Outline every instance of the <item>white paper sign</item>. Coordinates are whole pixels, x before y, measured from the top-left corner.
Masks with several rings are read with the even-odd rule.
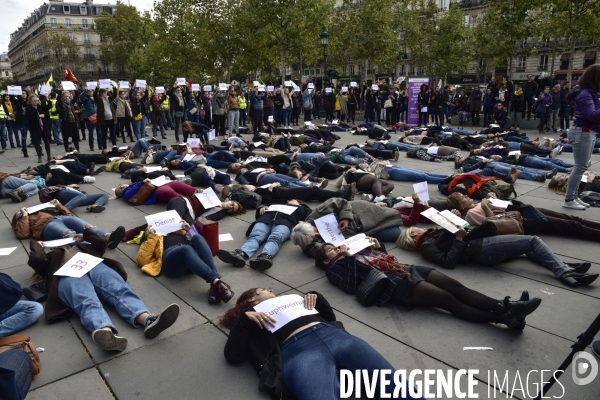
[[[427,149],[427,153],[431,155],[437,155],[439,148],[439,147],[435,146],[437,147],[431,147]]]
[[[581,182],[583,182],[587,183],[588,181],[588,176],[586,175],[582,175],[581,180]]]
[[[110,156],[109,161],[113,161],[121,159],[121,157],[111,157]]]
[[[188,154],[184,156],[183,160],[184,162],[187,161],[191,161],[195,156],[195,154]]]
[[[260,173],[266,171],[266,168],[256,168],[252,170],[251,173]]]
[[[374,84],[372,84],[371,89],[373,90],[377,90],[379,89],[378,85]]]
[[[228,234],[219,234],[219,242],[231,241],[235,240],[234,239],[231,234],[227,233]]]
[[[422,107],[421,110],[422,113],[424,113],[428,112],[428,107]]]
[[[125,81],[119,81],[119,88],[124,89],[129,89],[130,87],[129,82]]]
[[[66,172],[70,172],[65,166],[59,165],[54,165],[56,166],[51,166],[50,168],[51,170],[55,169],[59,169],[64,171]]]
[[[253,81],[253,85],[255,86],[259,86],[260,84],[260,82],[258,81]]]
[[[228,89],[228,85],[224,83],[219,83],[219,91],[226,91]]]
[[[445,210],[441,212],[440,213],[440,214],[452,222],[452,223],[463,227],[463,228],[469,226],[469,223],[465,220],[458,216],[454,214],[449,210]]]
[[[334,119],[332,122],[333,125],[335,125],[339,123],[339,120],[338,119]]]
[[[70,81],[62,81],[61,83],[62,85],[62,89],[65,90],[69,91],[70,90],[76,90],[74,83]]]
[[[272,92],[275,90],[274,87],[275,86],[267,86],[267,91]]]
[[[207,92],[211,92],[212,90],[212,85],[204,85],[203,87],[203,91]]]
[[[102,88],[107,89],[111,89],[112,87],[112,85],[110,79],[100,79],[99,82],[99,86],[102,90]]]
[[[215,129],[211,129],[213,130],[210,130],[208,134],[209,138],[209,141],[211,141],[215,139],[216,138],[216,134]]]
[[[341,90],[342,93],[348,92],[348,87],[344,86],[343,86]]]
[[[213,208],[214,207],[221,206],[221,202],[220,200],[212,188],[207,188],[201,193],[196,193],[195,195],[199,200],[205,209]]]
[[[268,122],[273,122],[274,120],[272,115],[268,116]]]
[[[265,85],[258,85],[258,91],[260,92],[264,92],[265,90]]]
[[[151,215],[145,216],[148,225],[153,227],[155,230],[157,235],[165,235],[172,232],[182,229],[181,217],[179,215],[175,210],[171,210]]]
[[[27,213],[31,214],[40,210],[47,208],[54,208],[55,206],[49,202],[45,203],[43,203],[35,206],[29,207],[26,209]]]
[[[351,237],[338,244],[338,248],[342,245],[347,245],[349,248],[349,252],[353,255],[366,248],[374,244],[374,243],[367,239],[365,234],[363,233]]]
[[[154,186],[159,187],[171,182],[173,181],[169,180],[164,176],[161,176],[154,179],[150,180],[150,183]]]
[[[185,78],[176,78],[176,83],[181,86],[186,84]]]
[[[46,95],[52,92],[52,87],[50,86],[43,85],[40,90],[40,95]]]
[[[22,95],[22,90],[21,86],[8,86],[7,89],[8,94],[11,95]]]
[[[165,88],[161,86],[157,86],[155,89],[155,91],[157,94],[161,94],[165,93]]]
[[[138,79],[136,79],[135,83],[135,87],[145,89],[147,86],[146,80]]]
[[[494,198],[489,198],[490,202],[493,206],[506,209],[511,203],[512,205],[511,201],[506,201]]]
[[[350,83],[350,87],[355,87],[359,86],[356,84],[358,83],[353,81]]]
[[[12,247],[10,248],[1,248],[0,251],[0,256],[5,255],[9,255],[18,247]]]
[[[314,83],[308,83],[308,89],[314,89]]]
[[[265,145],[265,143],[261,141],[259,142],[255,142],[252,144],[256,147],[263,145]]]
[[[337,245],[345,240],[338,226],[338,221],[333,213],[324,216],[314,221],[316,227],[323,240],[328,243],[331,243]]]
[[[513,151],[509,152],[509,156],[513,156],[518,157],[522,154],[521,153],[518,149],[517,151]]]
[[[304,125],[307,126],[309,126],[313,123],[310,121],[304,121]]]
[[[39,244],[43,247],[48,248],[53,247],[57,247],[70,244],[76,241],[72,238],[66,238],[64,239],[60,239],[48,241],[38,241]]]
[[[119,151],[123,151],[128,149],[128,146],[120,146],[122,147],[118,147],[118,149]]]
[[[200,146],[200,139],[198,138],[189,138],[188,137],[187,142],[190,146],[190,147],[195,148],[199,148]]]
[[[430,197],[429,198],[428,186],[427,182],[420,182],[422,183],[413,184],[414,191],[419,197],[422,202],[429,201]]]
[[[96,266],[104,260],[86,253],[82,252],[78,253],[65,263],[61,268],[56,271],[53,275],[60,276],[65,276],[77,278],[80,278],[86,274]]]
[[[97,82],[86,82],[86,86],[87,90],[95,90],[97,86]]]
[[[309,310],[304,307],[304,300],[302,296],[295,294],[290,295],[285,295],[266,300],[253,307],[258,312],[262,312],[273,318],[276,322],[275,326],[267,325],[268,331],[275,332],[290,322],[302,316],[318,314],[318,313],[315,309]]]
[[[285,83],[284,83],[286,87],[292,87],[293,85],[294,84],[290,81],[285,81]]]
[[[332,93],[332,89],[330,88],[326,88],[325,91],[327,93]]]
[[[297,210],[297,207],[293,206],[283,205],[272,205],[265,211],[270,212],[280,212],[285,214],[290,215]]]
[[[159,166],[155,166],[153,167],[145,167],[146,173],[149,173],[159,171],[163,168]]]
[[[193,84],[191,85],[192,87],[192,91],[200,91],[200,84]]]

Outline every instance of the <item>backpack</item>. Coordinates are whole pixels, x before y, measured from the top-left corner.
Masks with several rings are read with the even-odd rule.
[[[234,192],[230,195],[230,199],[239,203],[246,209],[256,209],[261,205],[262,201],[262,197],[258,194],[251,191],[241,190]]]
[[[514,185],[505,182],[501,180],[492,180],[494,181],[489,181],[484,184],[482,188],[483,190],[488,192],[495,193],[498,199],[505,200],[509,200],[512,194],[514,194],[514,198],[516,198],[517,194],[514,188]]]

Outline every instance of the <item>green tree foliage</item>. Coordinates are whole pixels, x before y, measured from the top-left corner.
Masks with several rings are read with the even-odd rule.
[[[64,33],[56,31],[47,32],[41,37],[38,52],[30,56],[26,59],[27,65],[27,71],[30,76],[37,76],[41,75],[46,78],[53,74],[56,80],[61,80],[64,73],[64,69],[71,69],[76,76],[82,71],[83,61],[79,46]]]

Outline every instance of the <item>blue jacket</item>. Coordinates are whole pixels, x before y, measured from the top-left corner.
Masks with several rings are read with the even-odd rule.
[[[493,93],[491,94],[487,94],[487,92],[484,96],[483,101],[483,106],[486,107],[492,107],[495,101],[495,97]]]
[[[558,93],[551,89],[550,94],[552,101],[552,103],[550,107],[551,110],[555,110],[560,109],[561,105],[561,95],[560,90]]]
[[[261,95],[263,96],[252,93],[250,95],[251,104],[253,109],[258,110],[262,110],[263,108],[263,100],[265,100],[267,96],[265,95],[267,94]]]
[[[8,275],[0,272],[0,315],[4,314],[16,304],[20,299],[23,294],[22,290],[20,285],[16,282]]]
[[[586,87],[580,87],[581,91],[575,98],[573,103],[574,107],[574,115],[575,119],[574,124],[578,126],[584,126],[596,132],[600,132],[600,99],[598,98],[598,94],[591,89]]]
[[[96,104],[92,98],[87,95],[87,90],[83,90],[79,97],[83,104],[85,109],[85,118],[88,118],[95,113],[96,113]]]
[[[143,184],[143,182],[138,182],[129,186],[125,189],[122,192],[123,197],[127,200],[134,196],[135,193],[140,189]],[[153,191],[149,198],[148,198],[144,204],[145,205],[151,205],[156,203],[157,201],[157,196],[155,192],[156,191]]]

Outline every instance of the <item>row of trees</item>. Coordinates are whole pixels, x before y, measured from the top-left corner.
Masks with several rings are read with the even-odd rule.
[[[285,75],[286,67],[291,66],[301,75],[302,65],[322,65],[322,56],[319,35],[324,26],[330,34],[328,50],[330,67],[339,69],[348,64],[360,65],[364,80],[367,70],[376,67],[379,72],[393,71],[398,65],[409,63],[430,76],[444,77],[449,74],[466,72],[470,62],[476,62],[478,73],[485,77],[496,67],[511,67],[517,56],[537,53],[540,42],[556,53],[569,50],[573,55],[576,44],[598,41],[600,8],[600,0],[485,0],[488,6],[482,18],[470,26],[465,23],[464,9],[459,2],[442,11],[438,9],[439,2],[431,0],[281,0],[163,0],[154,2],[153,14],[139,13],[135,7],[118,2],[116,14],[98,19],[95,24],[102,37],[101,49],[102,59],[133,78],[142,77],[157,85],[171,82],[174,76],[191,77],[194,81],[203,82],[234,78],[242,80],[258,72],[266,80]],[[55,33],[42,48],[49,54],[62,54],[53,61],[62,65],[43,64],[43,68],[77,67],[77,49]]]

